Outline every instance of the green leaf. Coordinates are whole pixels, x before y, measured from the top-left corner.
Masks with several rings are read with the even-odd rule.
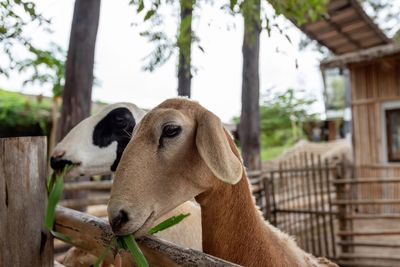
[[[169,218],[165,220],[159,224],[151,228],[148,232],[148,233],[152,235],[160,231],[162,231],[173,226],[177,224],[190,215],[190,213],[186,214],[182,214],[175,216]]]
[[[67,242],[71,241],[72,240],[71,237],[65,235],[59,232],[58,232],[51,230],[50,229],[50,233],[55,237],[60,240]]]
[[[236,7],[237,1],[238,0],[230,0],[230,8],[233,12],[234,10],[235,5]]]
[[[53,189],[55,180],[56,177],[54,173],[48,178],[47,189],[49,194]]]
[[[55,180],[55,184],[50,193],[48,201],[47,210],[45,218],[45,225],[47,229],[52,230],[53,228],[55,216],[55,212],[56,206],[59,200],[63,190],[64,180],[62,176],[57,176]]]
[[[139,0],[137,12],[140,13],[144,8],[144,0]]]
[[[104,261],[105,257],[109,254],[111,250],[111,246],[108,246],[100,255],[96,261],[93,265],[95,267],[100,267],[101,263]]]
[[[155,14],[155,10],[151,9],[152,10],[149,10],[146,14],[144,18],[144,22],[145,21],[149,19]]]
[[[131,254],[134,260],[138,267],[148,267],[149,265],[146,259],[132,235],[128,235],[120,237],[125,246],[127,247]]]

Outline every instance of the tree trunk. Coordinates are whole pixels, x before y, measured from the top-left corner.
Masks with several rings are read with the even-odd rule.
[[[62,94],[62,108],[57,141],[61,140],[74,126],[82,120],[90,115],[91,105],[91,97],[93,81],[93,72],[95,47],[100,11],[100,0],[76,0],[71,30],[69,48],[67,58],[65,84]]]
[[[260,0],[245,0],[242,7],[242,11],[244,18],[244,37],[242,50],[243,56],[242,89],[242,106],[239,130],[239,135],[243,158],[245,166],[251,170],[258,170],[261,168],[260,147],[260,122],[259,99],[259,52],[261,27],[260,12]]]
[[[94,76],[93,74],[95,46],[100,14],[100,0],[76,0],[75,4],[70,36],[70,40],[67,58],[65,76],[65,85],[62,94],[62,107],[57,140],[61,140],[72,128],[85,118],[90,116],[91,106],[91,99],[93,80]],[[87,191],[77,191],[73,192],[68,192],[64,193],[64,198],[69,199],[79,199],[87,197]],[[80,177],[79,180],[88,180],[88,177]],[[84,207],[79,210],[86,210]]]
[[[178,39],[177,43],[179,51],[178,76],[178,96],[184,96],[191,97],[191,80],[192,76],[191,71],[191,55],[192,33],[192,23],[193,7],[195,3],[195,0],[180,0],[180,5],[181,9],[180,13],[181,19]]]

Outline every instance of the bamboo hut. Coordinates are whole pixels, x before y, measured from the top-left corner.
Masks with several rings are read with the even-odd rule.
[[[383,179],[391,178],[400,176],[400,46],[393,43],[391,39],[386,36],[365,12],[357,0],[330,0],[327,9],[327,15],[315,22],[306,23],[299,28],[311,38],[329,49],[334,56],[322,61],[320,66],[323,73],[336,68],[347,80],[345,88],[349,94],[346,98],[345,108],[351,116],[353,155],[356,177],[371,177]],[[358,192],[354,192],[358,198],[395,199],[400,198],[400,188],[391,184],[376,184],[365,186],[360,186]],[[399,207],[390,206],[369,207],[369,211],[375,212],[386,212],[400,211]]]
[[[349,70],[350,80],[352,117],[354,161],[357,167],[357,175],[365,177],[387,177],[400,176],[400,46],[395,44],[388,44],[350,53],[344,54],[321,62],[321,69],[332,68],[346,68]]]

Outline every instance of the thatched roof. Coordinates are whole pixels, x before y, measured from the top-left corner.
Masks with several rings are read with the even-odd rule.
[[[327,15],[320,19],[314,22],[307,23],[298,27],[311,38],[317,41],[322,45],[330,49],[333,53],[338,55],[361,50],[372,47],[391,43],[391,39],[386,36],[365,12],[357,0],[331,0],[328,5],[327,10]]]
[[[362,50],[357,52],[353,52],[331,58],[326,59],[321,61],[320,65],[321,69],[333,68],[338,67],[344,67],[349,64],[353,63],[366,62],[375,60],[381,58],[398,54],[400,55],[400,45],[394,44],[389,44],[387,45],[383,45],[367,49]]]

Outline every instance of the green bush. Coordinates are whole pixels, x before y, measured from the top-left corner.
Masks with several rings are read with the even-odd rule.
[[[42,127],[51,120],[51,101],[40,97],[28,96],[17,93],[4,90],[0,89],[0,125],[9,127],[24,126],[38,124]]]

